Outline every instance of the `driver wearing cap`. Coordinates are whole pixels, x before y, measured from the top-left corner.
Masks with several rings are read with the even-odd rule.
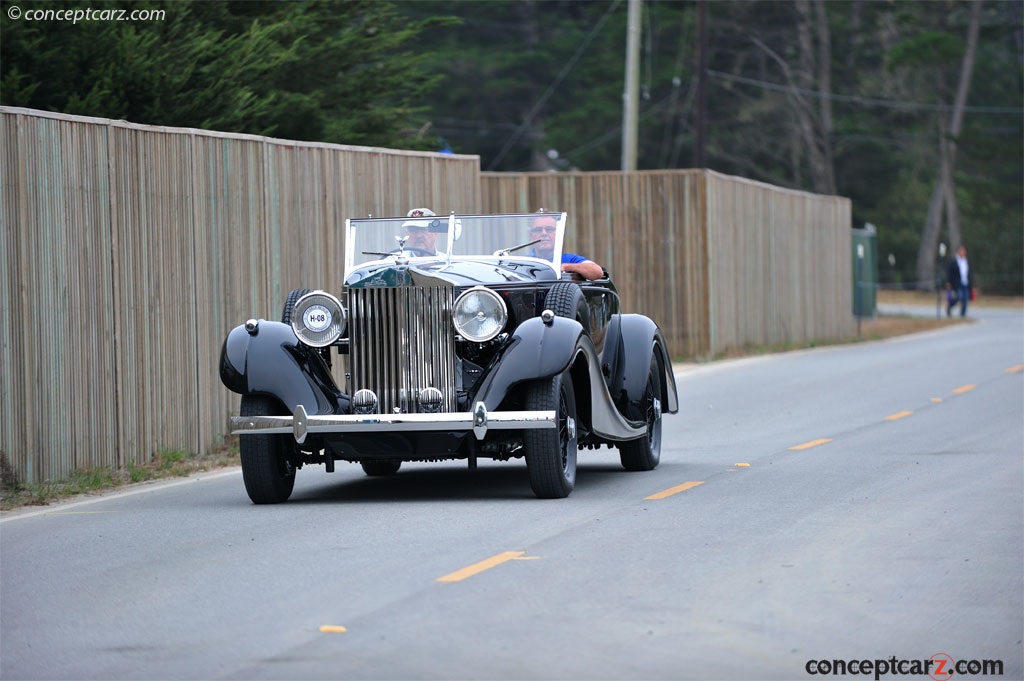
[[[429,230],[431,219],[411,219],[405,221],[402,225],[406,230],[408,238],[405,244],[407,248],[416,249],[430,255],[438,255],[436,248],[437,233]],[[437,215],[428,208],[413,208],[407,214],[407,218],[433,218]]]

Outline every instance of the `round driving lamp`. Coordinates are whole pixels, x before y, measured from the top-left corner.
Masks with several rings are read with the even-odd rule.
[[[501,332],[507,320],[507,308],[502,298],[495,292],[487,288],[479,286],[468,289],[458,297],[454,304],[452,318],[456,331],[465,339],[476,342],[483,342],[491,340]]]
[[[314,291],[303,296],[296,301],[291,318],[291,326],[297,338],[305,344],[315,347],[323,347],[333,344],[344,332],[346,320],[344,308],[338,299],[324,291]]]

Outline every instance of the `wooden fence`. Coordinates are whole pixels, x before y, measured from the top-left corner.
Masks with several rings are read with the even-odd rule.
[[[417,205],[444,212],[568,210],[573,230],[566,245],[604,264],[613,273],[627,311],[642,311],[660,322],[677,358],[705,357],[739,345],[843,336],[851,331],[849,201],[794,192],[703,171],[540,174],[481,174],[478,157],[296,142],[188,129],[164,128],[0,106],[0,192],[0,392],[0,450],[21,479],[34,482],[65,477],[74,469],[142,464],[164,450],[204,451],[224,440],[227,417],[238,410],[238,397],[221,386],[216,369],[220,344],[228,329],[250,317],[277,318],[288,290],[301,287],[339,289],[341,279],[344,218],[359,215],[400,215]]]
[[[0,429],[0,448],[20,478],[31,481],[63,478],[73,469],[96,466],[117,468],[148,461],[163,450],[204,451],[224,438],[229,413],[238,411],[238,398],[221,386],[216,369],[220,344],[228,329],[250,317],[279,318],[284,297],[291,288],[341,288],[344,217],[371,214],[401,215],[412,206],[479,206],[479,157],[300,143],[258,137],[156,127],[0,107],[3,166],[0,241],[0,388],[4,396]]]
[[[627,311],[646,313],[663,327],[675,357],[701,358],[748,346],[844,337],[852,332],[849,199],[798,192],[707,171],[678,170],[642,172],[482,174],[485,211],[565,210],[570,214],[570,229],[565,248],[601,263],[612,273]]]

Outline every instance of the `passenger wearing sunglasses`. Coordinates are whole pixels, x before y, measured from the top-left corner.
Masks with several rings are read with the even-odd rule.
[[[530,239],[539,241],[535,244],[531,255],[550,260],[553,256],[557,226],[557,217],[553,214],[543,214],[533,219],[530,230]],[[600,265],[577,254],[563,252],[561,258],[561,268],[563,272],[570,272],[590,281],[604,276],[604,270]]]

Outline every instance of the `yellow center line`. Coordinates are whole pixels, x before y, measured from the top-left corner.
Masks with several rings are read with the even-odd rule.
[[[829,438],[821,438],[791,447],[788,449],[796,451],[799,450],[805,450],[828,443],[833,440]]]
[[[972,384],[968,384],[953,390],[953,393],[958,394],[962,394],[973,390],[976,386]]]
[[[904,418],[913,414],[913,411],[909,411],[905,410],[890,415],[884,418],[884,420],[889,421],[893,421],[898,420]]]
[[[941,403],[943,399],[934,397],[932,398],[930,398],[932,403]]]
[[[523,557],[526,551],[506,551],[441,577],[436,580],[439,582],[456,582],[461,581],[504,563],[513,560],[530,560],[536,557]]]
[[[682,492],[700,485],[704,483],[704,481],[690,481],[685,483],[645,497],[645,500],[660,500]]]
[[[1006,369],[1006,373],[1016,373],[1024,371],[1024,364],[1020,364]]]
[[[319,628],[320,633],[346,633],[347,629],[343,626],[328,625],[324,625]]]

